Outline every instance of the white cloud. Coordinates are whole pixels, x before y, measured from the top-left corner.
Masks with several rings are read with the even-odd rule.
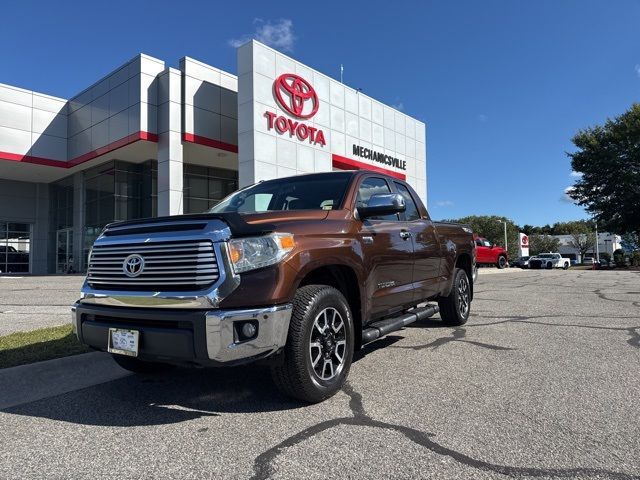
[[[573,171],[571,171],[570,176],[574,178],[581,178],[583,174],[579,172]]]
[[[392,105],[392,109],[393,108],[400,111],[404,111],[404,106],[403,102],[397,102],[397,103]]]
[[[479,114],[477,117],[480,122],[485,123],[489,120],[488,116],[484,114]]]
[[[236,39],[232,39],[228,41],[229,45],[236,48],[250,40],[253,39],[279,50],[287,52],[292,52],[296,38],[293,32],[293,25],[291,20],[287,19],[281,19],[274,22],[269,20],[265,22],[264,20],[257,18],[253,20],[256,27],[255,31],[251,34],[244,35]]]
[[[640,64],[636,64],[634,68],[635,71],[639,78],[640,76]]]
[[[454,206],[454,202],[453,202],[449,200],[445,200],[443,201],[436,201],[436,206],[441,207],[450,207]]]
[[[560,199],[561,202],[566,203],[573,204],[576,202],[568,195],[574,190],[574,186],[569,186],[564,189],[564,192]]]

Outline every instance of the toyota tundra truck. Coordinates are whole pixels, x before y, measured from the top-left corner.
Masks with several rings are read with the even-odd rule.
[[[108,224],[97,239],[89,255],[87,275],[78,301],[73,308],[73,328],[81,342],[95,349],[110,352],[119,365],[133,372],[154,372],[173,364],[199,366],[229,366],[258,361],[268,364],[275,384],[283,393],[306,402],[320,402],[339,390],[347,377],[356,349],[389,333],[438,313],[445,325],[463,325],[469,317],[475,277],[475,246],[469,226],[434,223],[414,190],[404,181],[372,171],[342,171],[302,175],[260,182],[233,193],[204,214],[165,217]]]

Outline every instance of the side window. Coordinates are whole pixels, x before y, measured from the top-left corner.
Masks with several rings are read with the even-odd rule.
[[[362,181],[359,187],[356,202],[356,207],[366,206],[368,201],[373,194],[386,194],[391,193],[389,186],[383,178],[373,177],[369,177]],[[398,220],[398,214],[394,214],[392,215],[374,217],[370,217],[371,220]]]
[[[405,215],[406,221],[411,221],[416,220],[422,218],[415,203],[409,191],[406,186],[398,182],[394,182],[396,187],[398,191],[404,198],[406,206]]]

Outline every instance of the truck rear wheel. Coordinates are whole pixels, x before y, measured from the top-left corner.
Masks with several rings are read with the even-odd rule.
[[[171,365],[154,362],[146,362],[134,357],[125,356],[123,355],[113,354],[112,357],[119,366],[134,373],[141,373],[146,374],[163,372],[171,368]]]
[[[337,289],[323,285],[308,285],[297,290],[293,303],[293,309],[286,346],[283,353],[284,357],[282,363],[270,367],[274,382],[281,392],[294,398],[312,403],[318,403],[330,397],[340,390],[348,374],[352,362],[354,343],[354,332],[353,321],[347,301]]]
[[[438,305],[440,309],[440,315],[442,320],[446,325],[457,326],[464,325],[467,321],[470,313],[471,299],[471,289],[469,277],[463,269],[455,268],[453,286],[450,293],[447,297],[443,297],[438,300]]]

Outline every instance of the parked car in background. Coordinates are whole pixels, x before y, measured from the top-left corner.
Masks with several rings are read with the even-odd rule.
[[[529,262],[530,256],[522,256],[508,263],[510,267],[515,267],[522,268],[524,269],[529,268]]]
[[[0,265],[4,264],[6,259],[7,270],[3,272],[0,268],[0,273],[21,273],[25,273],[29,271],[29,253],[27,252],[21,251],[12,246],[0,246]]]
[[[476,247],[476,256],[477,254],[476,263],[482,265],[494,265],[498,268],[502,269],[508,266],[508,255],[505,249],[492,243],[485,238],[474,235],[474,239]]]
[[[558,253],[548,252],[550,253],[542,253],[532,257],[529,260],[529,268],[536,269],[547,268],[545,269],[560,268],[567,270],[571,263],[570,259],[562,256]]]

